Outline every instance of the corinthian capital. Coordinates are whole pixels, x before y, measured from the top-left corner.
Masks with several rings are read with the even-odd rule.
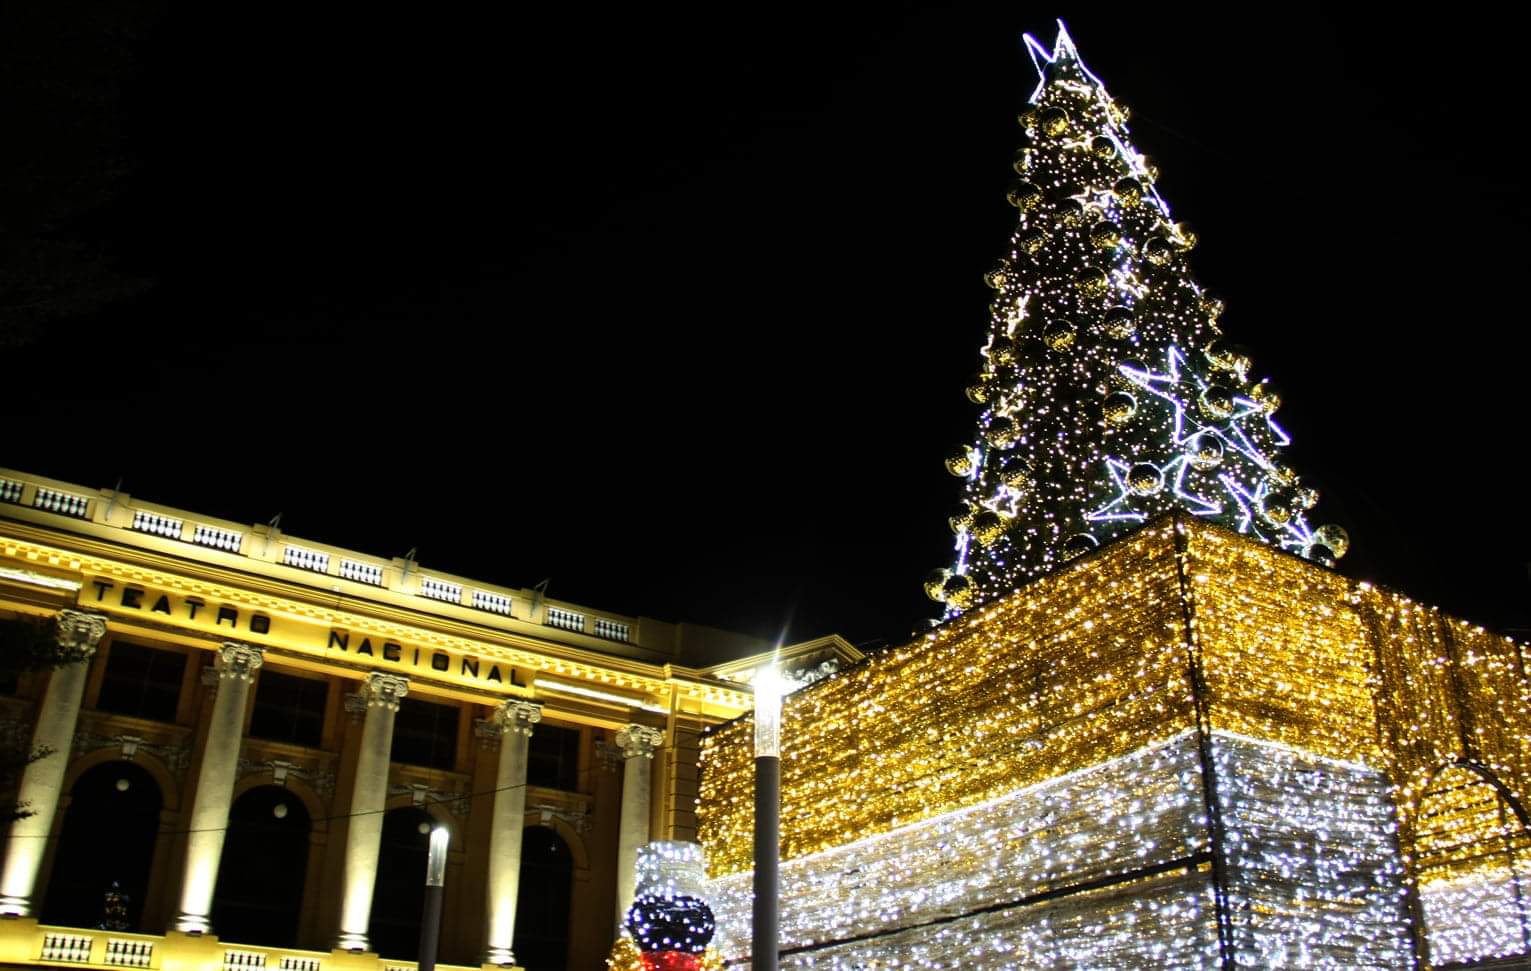
[[[530,737],[533,732],[533,726],[541,720],[541,706],[533,703],[516,699],[508,699],[494,709],[493,722],[503,733],[520,733]]]
[[[408,681],[406,677],[378,672],[371,672],[366,677],[361,693],[369,707],[383,707],[394,711],[398,710],[400,700],[408,693]]]
[[[106,619],[101,615],[65,609],[59,612],[55,618],[57,644],[80,660],[92,656],[106,631]]]
[[[630,724],[617,733],[615,740],[625,760],[639,757],[653,759],[655,750],[663,743],[663,732],[651,727],[635,724]]]
[[[226,642],[221,645],[216,662],[219,679],[248,680],[263,663],[263,650],[259,647],[238,642]]]

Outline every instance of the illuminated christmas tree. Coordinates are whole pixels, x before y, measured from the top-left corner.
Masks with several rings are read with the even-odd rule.
[[[1224,339],[1218,320],[1223,304],[1195,283],[1186,260],[1196,235],[1174,220],[1155,187],[1158,171],[1129,141],[1125,111],[1083,63],[1061,23],[1053,51],[1025,37],[1041,79],[1020,119],[1025,132],[1008,198],[1021,214],[1007,256],[985,277],[995,292],[981,371],[966,393],[980,408],[974,440],[947,458],[947,469],[965,480],[962,503],[949,520],[957,536],[955,567],[927,577],[926,591],[952,614],[997,597],[1178,507],[1327,565],[1346,552],[1348,537],[1337,525],[1311,526],[1307,516],[1317,497],[1280,458],[1288,437],[1272,417],[1282,398],[1269,381],[1256,379],[1248,353]]]

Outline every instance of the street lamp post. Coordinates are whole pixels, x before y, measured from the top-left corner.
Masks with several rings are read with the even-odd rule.
[[[752,952],[752,971],[778,971],[779,904],[780,720],[782,686],[774,665],[758,669],[753,680],[755,740],[755,800]]]
[[[431,829],[429,840],[429,850],[418,964],[418,971],[435,971],[444,893],[444,879],[449,837],[449,830],[441,825]]]

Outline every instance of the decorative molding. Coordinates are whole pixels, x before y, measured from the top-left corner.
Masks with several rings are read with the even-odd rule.
[[[232,641],[221,644],[215,662],[218,678],[244,681],[249,681],[254,672],[263,665],[263,649],[257,646]]]
[[[93,655],[106,631],[106,618],[102,615],[63,608],[55,617],[57,643],[71,655],[73,660],[85,660]]]
[[[617,733],[615,740],[625,760],[640,757],[652,759],[656,750],[663,744],[664,732],[651,727],[637,724],[630,724]]]
[[[512,732],[532,736],[534,724],[542,720],[542,705],[517,699],[508,699],[494,709],[492,720],[501,732]]]
[[[400,700],[408,694],[408,677],[376,671],[372,671],[366,676],[361,693],[368,707],[379,707],[394,711],[398,710]]]

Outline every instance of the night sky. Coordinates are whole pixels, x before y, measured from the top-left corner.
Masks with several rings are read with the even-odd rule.
[[[919,590],[923,574],[951,559],[947,515],[961,491],[941,459],[970,435],[975,412],[960,392],[977,367],[989,293],[982,280],[1016,221],[1004,197],[1019,131],[1013,118],[1036,82],[1019,33],[1053,37],[1051,16],[1063,14],[1085,60],[1132,113],[1134,142],[1162,166],[1161,194],[1202,237],[1191,264],[1198,280],[1227,301],[1224,329],[1284,391],[1291,464],[1324,494],[1313,519],[1344,524],[1354,545],[1342,568],[1508,632],[1528,626],[1526,218],[1521,28],[1485,11],[1454,21],[1344,22],[1297,6],[1196,20],[1169,4],[1118,12],[1021,6],[740,6],[694,14],[651,4],[539,14],[376,8],[348,17],[316,10],[123,2],[90,7],[9,4],[0,28],[4,191],[0,464],[199,512],[251,524],[280,513],[287,533],[387,557],[417,547],[423,566],[517,587],[552,577],[550,595],[596,607],[799,639],[835,630],[864,645],[896,642],[936,609]]]

